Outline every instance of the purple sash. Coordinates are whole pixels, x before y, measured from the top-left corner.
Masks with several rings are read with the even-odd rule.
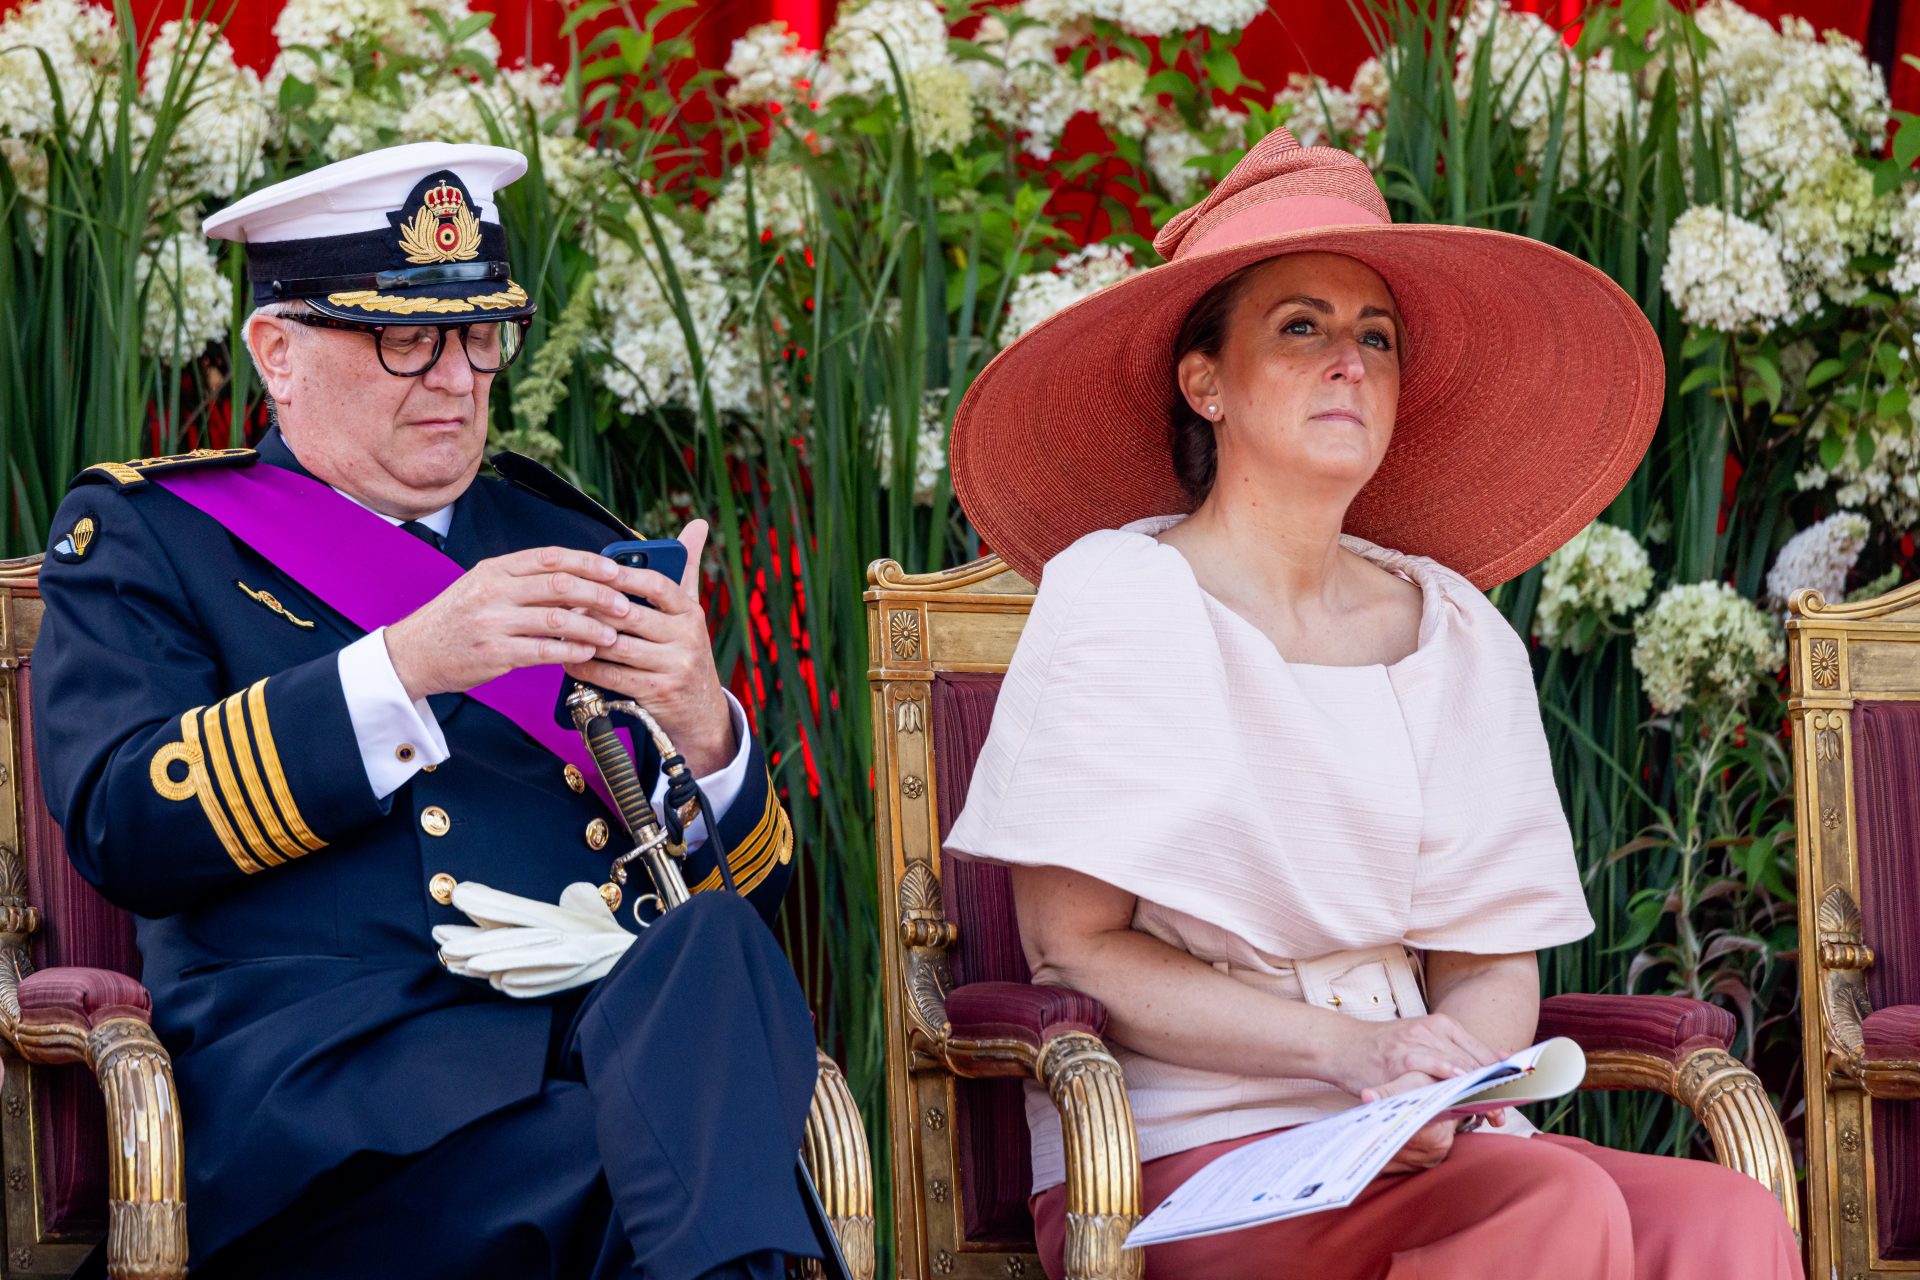
[[[205,469],[153,475],[150,479],[208,515],[330,607],[367,632],[405,618],[450,586],[464,572],[453,559],[318,481],[264,462],[246,469]],[[465,693],[495,711],[566,763],[574,764],[611,809],[612,798],[583,740],[554,721],[564,673],[557,664],[514,669]]]

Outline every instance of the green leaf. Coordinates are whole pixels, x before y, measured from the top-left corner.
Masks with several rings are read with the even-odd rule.
[[[1824,385],[1837,377],[1847,369],[1847,364],[1836,358],[1826,358],[1817,362],[1808,373],[1805,385],[1809,391]]]
[[[559,35],[562,39],[572,35],[580,26],[594,19],[614,7],[615,0],[583,0],[568,13],[560,26]]]
[[[294,116],[317,100],[317,91],[314,86],[305,81],[293,76],[289,76],[281,82],[279,93],[279,108],[283,115]]]
[[[1872,466],[1876,451],[1876,441],[1872,432],[1863,430],[1856,433],[1853,439],[1855,456],[1862,469]]]
[[[495,17],[493,13],[484,11],[471,14],[456,25],[452,33],[452,43],[457,44],[463,43],[491,25]]]
[[[1712,330],[1700,330],[1689,336],[1682,345],[1682,358],[1688,360],[1694,360],[1717,349],[1724,342],[1724,335]]]
[[[1844,455],[1846,444],[1845,438],[1837,434],[1830,433],[1820,440],[1819,453],[1822,468],[1830,472],[1838,465]]]
[[[1761,390],[1769,407],[1777,407],[1780,401],[1782,387],[1780,370],[1776,361],[1770,356],[1757,353],[1750,353],[1746,361],[1747,366],[1761,383]]]
[[[1899,122],[1899,128],[1893,139],[1891,151],[1892,158],[1901,168],[1911,168],[1920,157],[1920,117],[1913,113],[1896,111],[1892,114]]]
[[[1202,64],[1206,72],[1209,88],[1220,93],[1231,94],[1248,82],[1235,51],[1228,47],[1217,45],[1207,51]]]
[[[1677,394],[1683,396],[1699,388],[1710,384],[1719,385],[1722,371],[1716,364],[1696,368],[1689,373],[1679,386]]]
[[[1905,386],[1895,385],[1880,396],[1877,411],[1881,417],[1890,419],[1905,418],[1911,398],[1910,394]]]

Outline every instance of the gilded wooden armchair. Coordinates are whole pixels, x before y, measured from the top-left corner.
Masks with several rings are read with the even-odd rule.
[[[1073,1280],[1141,1276],[1142,1257],[1121,1244],[1141,1212],[1141,1165],[1121,1068],[1101,1040],[1107,1016],[1097,1001],[1076,992],[1030,985],[1004,868],[942,854],[943,837],[961,808],[1001,681],[1029,611],[1034,588],[993,556],[945,572],[911,576],[886,559],[870,567],[866,592],[872,702],[895,1227],[900,1277],[1040,1278],[1027,1204],[1029,1151],[1022,1082],[1037,1079],[1061,1115],[1068,1171],[1066,1273]],[[1729,1053],[1736,1020],[1717,1006],[1674,997],[1562,995],[1543,1001],[1540,1034],[1575,1038],[1588,1054],[1587,1089],[1656,1089],[1689,1106],[1710,1134],[1718,1159],[1768,1185],[1798,1228],[1794,1167],[1782,1127],[1756,1077]]]
[[[1912,584],[1870,601],[1827,604],[1817,592],[1803,592],[1791,603],[1788,631],[1800,901],[1803,1045],[1807,1072],[1807,1147],[1810,1275],[1848,1280],[1920,1275],[1920,584]]]
[[[4,1051],[4,1080],[0,1082],[0,1169],[4,1169],[4,1241],[0,1269],[4,1278],[69,1276],[104,1234],[109,1275],[124,1280],[172,1280],[185,1275],[188,1252],[181,1116],[168,1054],[149,1026],[151,999],[138,979],[140,963],[131,918],[99,897],[70,867],[60,833],[41,797],[31,733],[31,655],[41,616],[37,557],[0,562],[0,775],[0,1051]],[[839,1067],[824,1053],[802,1149],[856,1280],[872,1280],[875,1263],[871,1165],[860,1117]]]

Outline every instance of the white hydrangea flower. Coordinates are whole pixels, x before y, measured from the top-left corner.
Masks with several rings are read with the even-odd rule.
[[[1027,0],[1027,9],[1037,17],[1064,26],[1095,18],[1113,22],[1134,35],[1157,36],[1206,28],[1223,33],[1238,33],[1267,8],[1267,0]]]
[[[1826,601],[1837,602],[1845,596],[1845,582],[1865,546],[1872,527],[1866,517],[1858,513],[1843,511],[1798,532],[1783,546],[1767,576],[1766,587],[1769,600],[1783,609],[1800,590],[1815,589]]]
[[[1184,120],[1171,110],[1153,110],[1144,147],[1145,164],[1161,188],[1175,201],[1192,200],[1203,186],[1211,185],[1211,175],[1187,162],[1205,155],[1236,154],[1245,150],[1248,115],[1229,107],[1215,106],[1208,110],[1204,127],[1197,132],[1188,128]]]
[[[1724,582],[1705,582],[1670,586],[1636,621],[1632,660],[1655,711],[1668,715],[1691,707],[1708,712],[1737,709],[1758,689],[1760,678],[1775,671],[1784,660],[1783,635],[1775,620]]]
[[[136,284],[146,290],[141,347],[144,355],[177,364],[199,355],[207,345],[226,335],[233,312],[232,287],[220,270],[206,239],[195,230],[178,232],[161,241],[137,260]]]
[[[68,120],[83,125],[95,99],[115,77],[119,54],[118,39],[112,10],[81,0],[29,0],[0,20],[0,58],[0,136],[24,137],[51,132],[55,126],[54,87],[58,87]],[[50,62],[54,82],[47,80]]]
[[[1920,526],[1920,420],[1920,398],[1914,399],[1904,420],[1875,419],[1846,426],[1838,425],[1830,412],[1820,415],[1807,428],[1815,462],[1795,475],[1796,484],[1803,491],[1829,489],[1837,504],[1847,509],[1872,509],[1886,525],[1900,530]],[[1835,431],[1844,435],[1844,445],[1831,469],[1818,463],[1818,444]],[[1864,432],[1869,457],[1862,462],[1859,444]]]
[[[959,151],[973,138],[976,122],[971,78],[956,64],[940,64],[917,69],[907,78],[908,98],[911,105],[916,143],[922,154]]]
[[[390,118],[397,142],[430,141],[465,144],[501,144],[528,150],[537,147],[543,183],[557,203],[582,202],[603,188],[594,185],[608,165],[578,133],[577,109],[559,72],[547,64],[532,64],[499,71],[489,84],[450,77]]]
[[[819,56],[800,45],[798,36],[783,19],[756,25],[734,40],[723,73],[733,81],[726,94],[728,102],[741,106],[768,104],[791,105],[807,98]]]
[[[1766,211],[1765,222],[1778,236],[1797,315],[1815,311],[1824,300],[1850,304],[1869,288],[1870,282],[1851,268],[1852,258],[1885,248],[1893,227],[1894,205],[1875,197],[1873,173],[1855,162],[1850,150],[1832,150],[1814,158],[1792,187]]]
[[[1169,114],[1155,119],[1144,140],[1144,157],[1147,168],[1159,186],[1175,201],[1188,201],[1198,194],[1206,176],[1200,170],[1189,165],[1189,161],[1210,154],[1213,150],[1201,136],[1188,128],[1178,116]]]
[[[1889,238],[1896,251],[1896,259],[1888,275],[1888,282],[1893,289],[1903,293],[1920,292],[1920,186],[1909,186],[1903,200],[1889,216]]]
[[[1385,57],[1371,56],[1361,62],[1351,79],[1350,91],[1357,103],[1383,115],[1389,98],[1394,60],[1396,49],[1390,47],[1385,52]]]
[[[1062,259],[1052,270],[1025,274],[1014,283],[1009,295],[1008,310],[998,335],[1003,344],[1011,342],[1050,316],[1085,297],[1136,272],[1130,253],[1124,247],[1110,243],[1097,243]]]
[[[1715,46],[1706,51],[1702,67],[1708,82],[1736,102],[1748,101],[1764,92],[1776,77],[1781,54],[1779,34],[1766,19],[1729,0],[1706,0],[1693,13],[1694,21]],[[1711,112],[1715,105],[1711,93],[1700,105]]]
[[[500,45],[489,29],[477,31],[450,49],[425,15],[438,14],[452,29],[472,14],[466,0],[290,0],[276,21],[274,31],[281,48],[264,81],[265,93],[276,103],[289,77],[312,87],[315,99],[301,110],[302,116],[330,126],[320,148],[325,159],[340,159],[389,145],[397,138],[417,137],[407,123],[418,105],[451,86],[441,77],[428,78],[410,71],[396,76],[383,95],[368,93],[354,82],[354,50],[378,47],[412,58],[439,59],[460,51],[497,65]],[[277,141],[287,122],[276,111]],[[451,108],[451,98],[441,100],[438,110]]]
[[[1644,108],[1631,77],[1612,68],[1610,50],[1604,50],[1595,59],[1577,69],[1569,93],[1557,184],[1564,190],[1583,181],[1582,161],[1587,175],[1604,174],[1605,191],[1611,196],[1619,195],[1621,178],[1613,164],[1616,136],[1623,122],[1637,121]],[[1537,122],[1528,134],[1528,157],[1536,164],[1543,163],[1550,138],[1550,123],[1544,120]]]
[[[1714,43],[1701,62],[1699,109],[1708,121],[1730,121],[1745,174],[1761,196],[1794,188],[1823,155],[1836,150],[1852,154],[1855,133],[1876,139],[1883,134],[1890,110],[1884,80],[1857,43],[1836,30],[1819,34],[1803,19],[1785,17],[1779,30],[1729,0],[1713,0],[1698,9],[1695,20]],[[1683,143],[1691,147],[1692,111],[1681,112]],[[1692,75],[1685,73],[1681,83],[1692,84]]]
[[[1145,65],[1130,57],[1118,56],[1110,58],[1089,70],[1082,79],[1081,86],[1086,107],[1112,135],[1139,138],[1145,135],[1149,122],[1144,91],[1150,74]]]
[[[702,245],[715,260],[736,264],[744,262],[749,254],[748,186],[751,181],[755,233],[786,250],[799,250],[814,215],[812,187],[803,168],[798,164],[762,159],[752,163],[750,176],[746,166],[733,168],[706,209]]]
[[[975,99],[983,105],[989,118],[1021,136],[1024,151],[1042,162],[1050,159],[1069,119],[1083,107],[1081,84],[1056,54],[1067,38],[1059,28],[1045,22],[1027,21],[1015,28],[1010,18],[1031,17],[1030,6],[1017,6],[1001,12],[990,12],[982,20],[973,42],[1003,65],[971,58],[960,65],[973,81]]]
[[[150,112],[159,109],[171,76],[196,76],[187,108],[176,127],[167,158],[168,188],[184,197],[209,196],[225,200],[248,188],[264,171],[263,150],[272,127],[270,106],[257,73],[237,63],[231,44],[207,25],[195,30],[180,21],[168,21],[157,30],[148,52],[142,92]]]
[[[1778,238],[1763,227],[1714,207],[1696,206],[1683,213],[1671,229],[1662,285],[1689,325],[1730,332],[1769,325],[1787,316],[1792,306]]]
[[[943,410],[948,392],[945,388],[925,390],[917,425],[915,445],[914,501],[921,505],[931,505],[947,466],[946,446],[949,427]],[[872,418],[869,427],[880,486],[890,489],[894,462],[894,435],[890,413],[884,406]]]
[[[932,0],[869,0],[857,8],[842,12],[824,41],[828,64],[843,79],[845,92],[872,98],[892,96],[896,88],[895,66],[904,81],[921,69],[949,62],[947,20]]]
[[[1605,632],[1606,624],[1615,617],[1638,608],[1646,601],[1654,576],[1647,552],[1629,531],[1596,520],[1549,556],[1544,567],[1534,625],[1542,645],[1582,653],[1590,651]]]
[[[643,215],[635,209],[627,224],[643,248],[639,254],[617,237],[604,236],[597,247],[596,300],[605,318],[592,342],[612,358],[601,365],[601,379],[627,413],[645,414],[658,407],[696,407],[699,393],[686,334],[674,310],[661,267],[663,258],[672,262],[683,291],[714,404],[719,412],[746,413],[755,408],[758,379],[754,353],[728,331],[734,309],[719,265],[690,248],[679,226],[663,215],[657,218],[662,243],[656,244]]]
[[[1303,146],[1339,146],[1375,159],[1385,136],[1380,131],[1382,120],[1378,111],[1354,92],[1340,88],[1316,75],[1297,72],[1290,74],[1286,87],[1275,95],[1274,104],[1291,107],[1285,126]]]
[[[1558,33],[1537,15],[1508,9],[1498,0],[1476,0],[1470,11],[1454,20],[1458,30],[1458,52],[1455,70],[1455,94],[1464,105],[1471,94],[1480,47],[1489,40],[1488,73],[1497,96],[1499,116],[1520,131],[1530,131],[1546,121],[1564,82],[1572,75],[1572,62]]]
[[[45,253],[48,229],[46,203],[50,173],[47,153],[41,145],[19,139],[0,137],[0,159],[8,165],[25,214],[30,239],[37,252]]]
[[[468,0],[288,0],[275,21],[273,35],[281,48],[296,45],[325,49],[347,43],[376,44],[406,57],[433,58],[447,51],[426,15],[437,14],[451,30],[474,14]],[[463,41],[460,47],[478,53],[490,63],[498,63],[501,45],[489,29],[483,29]]]

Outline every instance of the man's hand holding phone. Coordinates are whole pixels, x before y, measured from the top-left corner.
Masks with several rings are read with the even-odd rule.
[[[708,534],[707,521],[695,519],[677,537],[685,549],[685,563],[676,579],[655,569],[621,565],[607,585],[651,607],[628,608],[624,612],[598,597],[582,606],[584,614],[613,631],[612,640],[595,645],[592,657],[565,665],[567,674],[638,703],[655,716],[698,777],[714,773],[731,761],[738,747],[731,715],[714,662],[705,613],[699,599],[699,566]]]

